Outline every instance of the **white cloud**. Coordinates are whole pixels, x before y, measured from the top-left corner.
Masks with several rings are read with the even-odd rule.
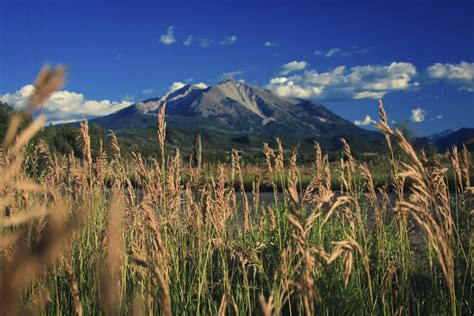
[[[209,88],[208,87],[208,85],[202,82],[198,82],[200,83],[198,83],[192,85],[198,88],[203,89]]]
[[[417,122],[417,123],[425,121],[426,111],[420,108],[416,108],[411,110],[412,116],[411,114],[411,119],[413,122]]]
[[[242,70],[238,70],[236,71],[226,72],[221,75],[221,79],[228,79],[233,78],[239,76],[243,74],[243,72]]]
[[[430,78],[444,80],[449,83],[453,84],[458,85],[460,90],[465,90],[469,92],[474,92],[474,63],[469,63],[462,60],[459,64],[441,63],[436,63],[431,66],[427,69],[427,73]]]
[[[297,74],[290,76],[284,76],[271,79],[267,87],[282,96],[302,98],[306,99],[317,98],[320,100],[375,99],[381,99],[387,92],[406,90],[415,86],[412,80],[416,73],[416,67],[410,63],[398,62],[394,62],[386,66],[378,65],[369,65],[352,67],[348,69],[344,66],[339,66],[327,72],[320,73],[315,70],[308,70],[301,74]]]
[[[315,51],[314,53],[316,56],[320,56],[328,58],[336,56],[341,56],[346,57],[358,54],[363,54],[368,52],[370,50],[366,49],[360,49],[356,47],[353,48],[349,50],[344,50],[340,48],[331,48],[327,50],[324,51],[320,50]]]
[[[61,90],[53,93],[49,99],[43,103],[42,108],[43,113],[47,115],[49,123],[69,122],[87,118],[87,119],[110,114],[131,105],[132,102],[124,100],[119,102],[107,100],[87,100],[83,94],[65,90]],[[20,110],[25,108],[28,104],[28,99],[34,90],[34,85],[26,85],[14,93],[10,94],[0,95],[0,101],[7,103]]]
[[[355,120],[354,123],[355,125],[360,126],[367,126],[371,124],[372,123],[376,123],[376,121],[372,119],[368,114],[363,120]]]
[[[142,92],[142,94],[151,94],[157,91],[156,90],[155,88],[146,88],[148,89],[144,89],[140,92]]]
[[[203,48],[205,48],[211,45],[213,41],[213,39],[203,38],[201,39],[199,39],[199,45]]]
[[[439,115],[435,118],[439,119],[443,119],[443,115]]]
[[[167,45],[171,45],[172,44],[176,41],[174,35],[174,26],[172,25],[173,26],[169,26],[165,34],[164,34],[160,36],[160,40],[163,44]]]
[[[27,108],[29,104],[29,98],[33,93],[35,89],[34,85],[29,84],[24,86],[13,94],[7,93],[4,95],[0,95],[0,101],[7,103],[12,106],[16,109],[18,110],[22,110]]]
[[[228,36],[218,44],[222,45],[230,45],[235,44],[237,40],[237,36],[233,35],[229,36]]]
[[[173,83],[169,89],[168,92],[169,93],[180,89],[187,85],[189,85],[188,84],[181,82],[173,82]],[[193,84],[193,86],[198,87],[196,88],[204,89],[208,87],[208,85],[202,82],[198,82],[200,83]]]
[[[286,75],[292,72],[305,69],[307,65],[308,64],[304,61],[293,61],[283,65],[280,74],[282,75]]]
[[[287,82],[289,80],[285,77],[276,77],[278,78],[274,78],[270,80],[270,84],[273,85],[283,84]]]
[[[315,55],[319,56],[323,56],[328,58],[333,56],[341,52],[341,49],[339,48],[332,48],[326,51],[315,51]]]
[[[184,46],[191,46],[193,42],[193,35],[191,34],[192,35],[188,35],[188,36],[183,43]]]
[[[266,41],[268,42],[265,42],[263,46],[266,47],[276,47],[280,45],[279,43],[270,41]]]
[[[169,89],[169,92],[171,92],[181,89],[182,87],[186,86],[186,84],[182,82],[173,82],[173,83]]]

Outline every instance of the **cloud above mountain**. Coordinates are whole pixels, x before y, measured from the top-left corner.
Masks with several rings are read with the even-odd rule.
[[[214,41],[214,39],[210,38],[202,38],[196,37],[192,34],[191,34],[187,36],[182,43],[183,46],[189,47],[194,45],[195,44],[202,48],[206,48],[210,46]],[[221,45],[229,45],[233,43],[223,44],[222,43],[224,42],[220,42]]]
[[[193,42],[193,38],[194,39],[192,34],[191,34],[189,35],[188,35],[183,43],[184,46],[191,46]]]
[[[414,122],[419,123],[424,121],[425,120],[426,112],[424,109],[420,108],[416,108],[411,111],[411,120]]]
[[[357,66],[349,68],[345,66],[340,66],[326,72],[319,72],[316,70],[307,70],[302,74],[297,74],[290,76],[284,76],[271,79],[267,87],[282,96],[302,98],[308,99],[315,98],[322,100],[363,99],[380,99],[386,94],[393,91],[401,91],[410,89],[419,85],[414,79],[417,73],[416,67],[413,64],[405,62],[393,62],[387,65],[375,65]],[[282,72],[282,74],[286,74],[295,69],[305,69],[306,62],[303,67],[290,67],[296,66],[297,62],[287,67],[292,70]]]
[[[75,121],[85,118],[91,118],[110,114],[131,105],[133,102],[124,100],[120,101],[111,101],[106,99],[102,100],[89,100],[85,98],[83,94],[65,90],[61,90],[53,93],[49,99],[42,105],[42,112],[47,115],[49,123],[59,123]],[[21,110],[26,108],[28,104],[28,98],[34,91],[34,86],[30,84],[25,86],[13,93],[8,93],[0,96],[0,101],[4,102],[12,106],[16,109]]]
[[[219,43],[221,45],[231,45],[236,43],[237,41],[237,36],[233,35],[229,36],[228,36]]]
[[[436,63],[431,66],[427,69],[427,73],[430,78],[445,81],[449,84],[457,85],[459,88],[459,90],[465,90],[469,92],[474,92],[474,63],[469,63],[462,60],[459,64],[441,63]]]
[[[172,25],[170,26],[169,26],[165,34],[162,34],[160,37],[160,41],[165,45],[170,45],[174,43],[176,41],[174,35],[174,26]]]
[[[373,123],[376,123],[376,121],[372,119],[368,114],[363,120],[355,120],[354,123],[355,125],[360,126],[367,126]]]
[[[314,52],[315,55],[327,58],[339,56],[346,57],[353,56],[351,55],[363,54],[369,52],[369,49],[360,49],[356,47],[355,46],[354,48],[347,50],[339,48],[331,48],[327,50],[318,50]]]
[[[206,38],[202,38],[200,39],[199,40],[199,46],[203,48],[206,48],[210,46],[214,40],[212,39]]]
[[[187,85],[188,85],[187,83],[179,82],[173,82],[168,91],[168,93],[178,90],[182,88]],[[200,83],[191,84],[194,86],[201,89],[204,89],[208,87],[208,85],[202,82],[198,82]]]
[[[280,45],[279,43],[271,41],[266,41],[263,46],[266,47],[276,47]]]
[[[305,69],[307,65],[307,62],[303,61],[291,61],[293,62],[289,62],[283,65],[280,74],[282,75],[286,75],[292,72],[293,72]]]

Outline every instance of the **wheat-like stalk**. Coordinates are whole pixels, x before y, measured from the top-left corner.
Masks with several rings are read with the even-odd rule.
[[[163,167],[165,163],[165,149],[166,129],[166,124],[165,115],[166,107],[166,103],[164,103],[160,108],[158,114],[158,133],[157,135],[160,148],[161,152],[162,163]]]

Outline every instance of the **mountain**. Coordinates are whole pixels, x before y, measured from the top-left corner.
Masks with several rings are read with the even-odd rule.
[[[459,148],[463,148],[462,147],[464,143],[470,151],[474,151],[474,128],[462,128],[458,130],[438,139],[435,143],[439,150],[444,151],[451,148],[455,145]]]
[[[447,129],[443,131],[442,132],[433,134],[426,137],[430,142],[434,144],[435,143],[441,138],[447,136],[455,131],[451,129]]]
[[[140,129],[156,126],[156,116],[161,107],[166,103],[166,117],[168,129],[179,134],[203,134],[211,141],[213,137],[219,139],[219,143],[225,147],[224,138],[232,142],[250,143],[255,142],[260,148],[262,141],[269,141],[277,137],[290,144],[304,144],[312,147],[315,140],[319,141],[324,148],[331,149],[340,147],[340,138],[343,137],[358,150],[371,152],[383,150],[383,138],[380,133],[363,129],[335,114],[322,105],[301,99],[278,96],[269,90],[256,87],[231,79],[227,79],[215,85],[207,87],[192,85],[188,85],[159,97],[139,102],[110,115],[94,119],[95,123],[123,134],[143,134]],[[187,138],[181,135],[175,135],[175,137]]]

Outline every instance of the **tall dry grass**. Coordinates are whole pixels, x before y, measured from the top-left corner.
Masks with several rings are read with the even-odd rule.
[[[101,145],[97,154],[92,153],[87,121],[81,123],[78,138],[83,157],[52,155],[45,143],[37,140],[33,151],[24,148],[44,125],[45,118],[41,115],[29,126],[19,132],[21,117],[13,117],[0,152],[0,164],[3,176],[0,180],[0,206],[3,211],[0,220],[0,314],[138,314],[260,314],[267,315],[290,314],[472,314],[473,237],[474,189],[470,184],[472,159],[466,149],[453,148],[450,157],[437,156],[431,161],[415,150],[403,135],[390,127],[384,108],[380,102],[380,128],[387,140],[390,176],[384,186],[376,188],[370,168],[353,157],[349,144],[343,139],[340,165],[333,171],[328,158],[316,143],[311,182],[304,187],[296,148],[287,156],[279,139],[275,150],[264,143],[265,169],[258,171],[251,192],[245,192],[241,155],[233,150],[231,165],[218,165],[216,175],[207,177],[204,170],[183,163],[179,151],[167,156],[165,106],[159,111],[157,136],[162,157],[145,157],[135,152],[130,162],[122,157],[119,140],[111,131],[112,152],[108,156]],[[34,110],[64,82],[64,68],[43,69],[37,79],[30,110]],[[270,201],[262,199],[260,187],[263,183],[273,188],[273,197]],[[332,179],[337,173],[341,184],[340,190],[333,191]],[[454,187],[447,181],[449,173],[456,175]],[[239,184],[237,191],[233,185],[235,177]],[[132,173],[125,171],[132,164]]]

